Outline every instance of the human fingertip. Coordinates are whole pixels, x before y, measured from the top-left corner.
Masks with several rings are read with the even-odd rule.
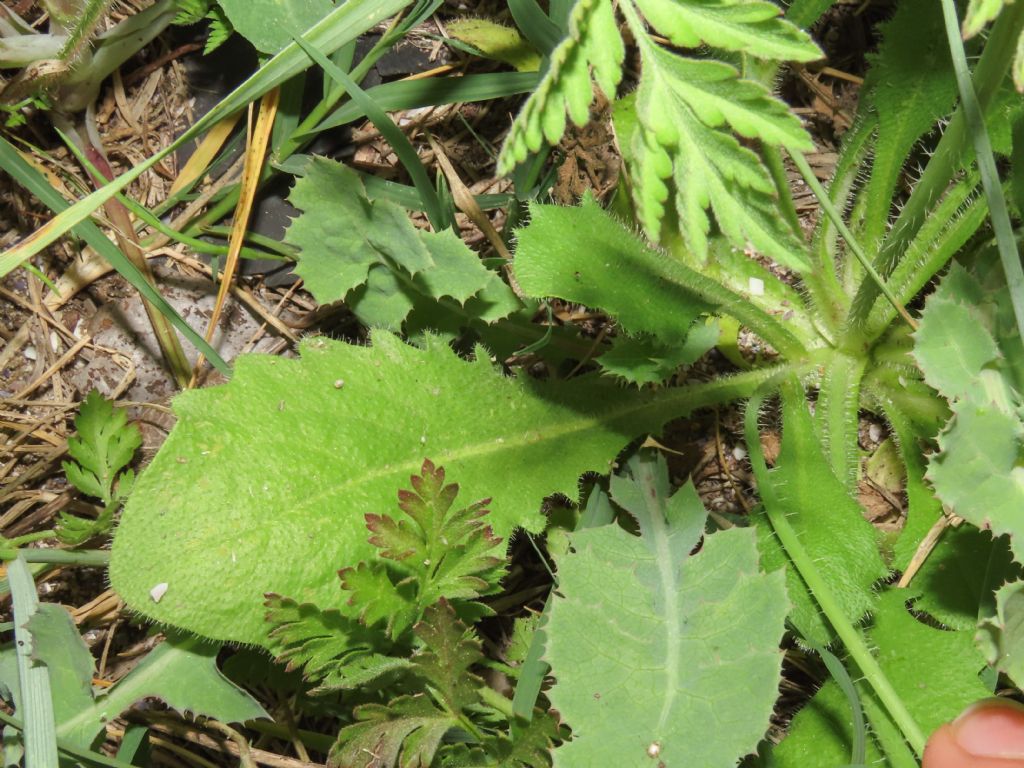
[[[1008,699],[987,699],[973,705],[963,712],[949,727],[956,744],[965,752],[977,758],[986,758],[1024,762],[1024,705]]]

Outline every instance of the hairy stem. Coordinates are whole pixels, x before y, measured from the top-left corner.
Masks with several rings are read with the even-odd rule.
[[[923,732],[871,653],[864,638],[843,611],[840,604],[787,519],[785,511],[776,498],[770,483],[762,481],[767,478],[767,468],[760,442],[758,419],[764,397],[763,391],[759,391],[748,401],[745,418],[748,448],[768,519],[784,548],[789,559],[861,672],[867,680],[913,750],[920,756],[923,752],[926,740]]]

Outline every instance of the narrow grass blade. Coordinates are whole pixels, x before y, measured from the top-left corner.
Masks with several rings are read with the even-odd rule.
[[[153,305],[224,375],[230,376],[230,367],[202,337],[186,323],[171,305],[145,279],[143,275],[103,233],[96,224],[83,218],[73,225],[74,232],[106,260]],[[59,216],[72,207],[48,181],[20,155],[13,145],[0,136],[0,166]]]
[[[19,713],[24,721],[25,768],[58,768],[58,757],[55,718],[51,696],[49,672],[47,666],[32,661],[32,638],[26,626],[29,620],[39,607],[35,583],[23,558],[19,557],[9,563],[7,571],[12,596],[17,652],[17,662],[21,696],[21,705]]]
[[[380,106],[359,87],[349,75],[301,38],[295,38],[296,43],[333,79],[346,89],[354,103],[358,104],[381,134],[390,144],[410,176],[423,202],[424,209],[435,231],[442,231],[451,225],[451,218],[442,206],[437,191],[415,149],[401,130]]]
[[[549,55],[562,39],[562,32],[543,10],[536,0],[509,0],[508,5],[514,20],[525,38],[544,54]]]
[[[861,264],[871,279],[911,328],[916,329],[917,324],[907,311],[898,301],[871,263],[847,226],[840,213],[816,177],[805,157],[798,152],[789,154],[806,182],[814,193],[820,205],[843,237],[848,247]]]
[[[968,128],[975,149],[977,161],[989,207],[990,216],[995,233],[998,250],[1004,271],[1019,334],[1024,339],[1024,274],[1005,200],[983,114],[972,81],[960,35],[956,8],[951,0],[941,0],[949,47],[953,60],[957,83]]]
[[[172,197],[180,192],[189,188],[199,179],[216,156],[236,126],[242,113],[238,112],[224,118],[210,130],[179,172],[170,189],[168,195]]]
[[[17,245],[0,255],[0,277],[7,274],[27,259],[52,243],[88,217],[104,203],[183,144],[201,134],[228,115],[254,100],[308,66],[308,58],[297,44],[293,43],[284,48],[170,145],[108,184],[62,211],[53,219]],[[409,4],[409,0],[348,0],[306,33],[307,44],[329,54]]]
[[[365,90],[365,94],[383,110],[392,111],[455,103],[491,100],[528,92],[534,89],[540,80],[537,73],[502,72],[454,77],[441,77],[418,80],[405,80],[382,84]],[[336,109],[314,128],[298,138],[306,138],[322,131],[355,121],[366,114],[359,104],[353,100]]]

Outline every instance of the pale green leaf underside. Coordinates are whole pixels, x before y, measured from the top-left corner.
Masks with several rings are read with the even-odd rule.
[[[668,37],[677,46],[683,48],[697,48],[703,43],[721,49],[739,51],[758,58],[776,60],[804,61],[816,58],[821,55],[808,34],[784,20],[780,15],[780,8],[773,3],[756,0],[737,3],[719,0],[635,0],[638,6],[651,25]]]
[[[631,439],[697,407],[741,395],[773,372],[769,370],[701,386],[630,395],[600,376],[553,383],[507,378],[495,370],[481,349],[476,363],[465,363],[436,338],[427,336],[425,350],[408,346],[389,333],[375,331],[369,348],[316,339],[304,343],[300,361],[260,356],[240,357],[231,383],[213,389],[185,392],[174,402],[179,421],[157,456],[137,481],[114,539],[110,571],[113,586],[135,612],[213,638],[263,644],[269,627],[264,624],[263,594],[272,592],[330,609],[341,600],[336,571],[372,555],[362,516],[393,510],[397,492],[428,456],[460,484],[460,499],[493,498],[489,520],[498,536],[507,537],[518,525],[537,532],[542,526],[540,502],[556,491],[575,498],[580,473],[607,470],[621,448]],[[149,590],[165,582],[169,588],[158,603]]]
[[[1016,581],[1003,585],[996,594],[996,614],[979,623],[977,641],[989,664],[1006,674],[1018,686],[1024,684],[1024,582]]]
[[[1024,404],[1015,385],[1014,371],[1020,364],[1020,341],[1015,331],[1006,327],[1005,316],[1010,302],[1005,287],[990,291],[961,267],[954,267],[927,301],[915,339],[914,353],[929,384],[951,400],[953,417],[938,439],[940,452],[929,458],[927,476],[942,502],[973,525],[991,530],[994,535],[1009,534],[1016,559],[1021,562],[1024,527],[1024,469],[1019,465],[1024,432]]]
[[[262,53],[276,53],[292,42],[293,38],[301,34],[328,15],[334,8],[333,0],[217,0],[235,29]]]
[[[571,538],[575,552],[559,563],[559,598],[555,601],[547,627],[549,660],[557,682],[550,694],[552,704],[573,729],[573,739],[555,751],[555,766],[616,766],[644,768],[655,764],[731,768],[743,754],[753,751],[763,735],[777,695],[781,656],[779,651],[787,605],[782,573],[761,574],[753,531],[735,529],[708,536],[699,554],[688,558],[688,548],[671,551],[667,562],[661,549],[612,525],[576,532]]]

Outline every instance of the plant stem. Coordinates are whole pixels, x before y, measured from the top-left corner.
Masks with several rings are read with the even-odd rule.
[[[105,567],[109,562],[111,553],[107,550],[81,550],[43,549],[22,549],[19,554],[29,563],[39,563],[65,565],[73,565],[95,567]]]
[[[956,8],[951,0],[941,0],[948,42],[953,61],[962,107],[975,149],[976,157],[989,207],[989,213],[995,233],[997,245],[1013,307],[1019,336],[1024,339],[1024,275],[996,166],[982,111],[975,93],[960,36]]]
[[[767,517],[790,560],[861,672],[867,680],[914,751],[920,756],[923,752],[926,739],[919,726],[871,653],[863,637],[846,616],[832,591],[786,518],[782,505],[778,503],[769,483],[759,483]],[[753,395],[747,405],[745,417],[748,447],[755,474],[763,477],[767,471],[759,439],[758,417],[765,396],[763,390]]]

